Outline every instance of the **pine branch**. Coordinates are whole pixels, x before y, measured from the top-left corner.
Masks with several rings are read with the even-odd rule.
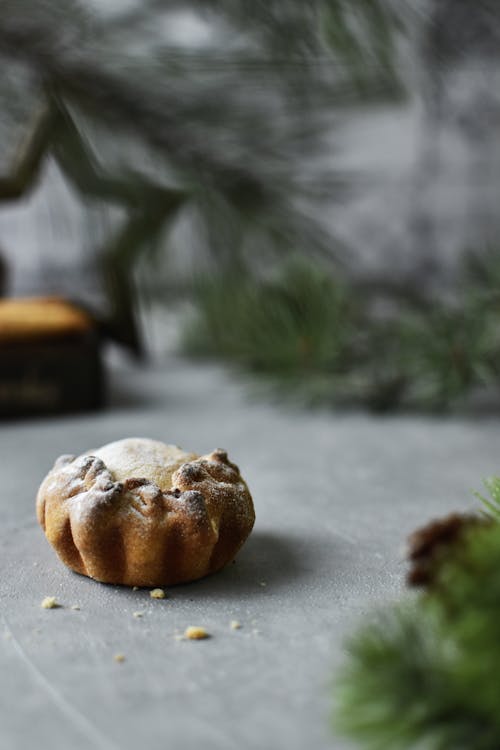
[[[486,513],[491,517],[500,522],[500,477],[491,477],[483,481],[484,485],[489,494],[491,499],[488,499],[478,492],[474,493],[475,497],[480,500],[485,509]]]
[[[475,652],[463,654],[444,623],[430,612],[422,613],[422,604],[398,607],[381,617],[378,622],[358,632],[348,646],[348,661],[335,680],[334,691],[336,703],[334,726],[338,731],[355,739],[364,750],[419,750],[422,746],[429,750],[497,750],[500,739],[500,726],[495,711],[482,702],[496,682],[495,671],[500,666],[498,648],[491,654],[493,663],[484,675],[484,680],[490,680],[490,686],[467,683],[470,664],[476,656]],[[471,691],[478,688],[482,698],[471,698]]]
[[[19,199],[34,187],[44,158],[52,138],[52,132],[57,120],[57,113],[53,107],[45,106],[36,115],[32,126],[27,137],[20,147],[8,175],[0,176],[0,203]]]
[[[324,14],[333,6],[342,6],[342,16],[352,14],[354,5],[338,0],[248,2],[244,0],[177,3],[145,2],[124,13],[91,12],[82,2],[49,0],[35,5],[27,0],[0,0],[0,60],[25,68],[43,100],[56,107],[58,120],[29,173],[18,183],[13,195],[24,193],[34,181],[36,166],[46,154],[54,156],[66,179],[77,189],[81,199],[122,204],[133,214],[123,230],[131,232],[130,241],[110,239],[113,255],[129,266],[123,277],[123,298],[132,297],[132,264],[154,236],[157,248],[161,246],[162,231],[155,232],[143,242],[137,238],[136,218],[144,216],[145,200],[160,195],[168,219],[171,195],[178,195],[196,220],[199,236],[213,255],[244,254],[250,246],[263,257],[302,245],[310,253],[331,253],[332,237],[319,217],[320,200],[334,199],[346,181],[329,169],[316,167],[331,130],[331,101],[361,98],[354,86],[353,63],[340,44],[325,39]],[[360,37],[350,35],[360,55],[370,47],[369,83],[363,90],[394,96],[396,76],[387,74],[394,51],[391,44],[392,20],[387,13],[375,12],[362,0],[355,0],[356,12],[368,20]],[[184,49],[162,32],[175,10],[190,11],[211,29],[210,42],[194,50]],[[111,163],[109,142],[122,144],[120,163]],[[144,156],[155,166],[144,169]],[[86,134],[93,136],[91,149]]]
[[[356,634],[349,644],[349,656],[334,686],[336,700],[335,727],[359,742],[367,750],[408,750],[423,747],[433,750],[496,750],[500,745],[500,718],[498,714],[498,673],[500,669],[500,648],[498,638],[498,622],[500,615],[500,523],[469,525],[467,534],[461,537],[460,543],[449,545],[433,575],[433,586],[412,602],[396,606]]]
[[[296,403],[332,405],[363,404],[379,411],[400,408],[429,411],[441,411],[462,406],[473,389],[486,385],[498,387],[500,378],[497,362],[500,350],[496,312],[478,286],[469,289],[460,306],[437,300],[430,301],[421,295],[409,299],[397,289],[352,285],[337,268],[334,280],[331,268],[324,269],[320,263],[302,261],[296,274],[293,262],[282,266],[272,283],[255,278],[248,267],[228,277],[209,279],[195,288],[196,316],[190,320],[186,334],[186,347],[194,355],[217,356],[263,377],[274,392],[293,397]],[[372,314],[381,304],[394,312],[383,317]],[[226,318],[231,318],[231,326],[221,325]],[[300,316],[293,314],[299,308]]]

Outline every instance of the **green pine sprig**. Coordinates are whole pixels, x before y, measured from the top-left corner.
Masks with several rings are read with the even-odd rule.
[[[478,492],[474,493],[475,497],[481,502],[488,514],[500,522],[500,477],[495,476],[484,480],[483,484],[490,495],[490,499]]]
[[[394,293],[381,296],[333,274],[332,268],[301,259],[293,259],[276,270],[271,277],[259,278],[243,265],[218,276],[199,280],[194,289],[195,313],[186,325],[184,349],[195,356],[218,357],[256,375],[282,396],[292,396],[296,403],[329,405],[362,404],[379,411],[399,408],[440,411],[464,405],[468,396],[483,387],[499,387],[500,340],[497,309],[491,305],[490,289],[471,281],[458,302],[401,298]],[[374,313],[381,301],[392,313],[382,316]]]
[[[336,730],[352,738],[365,750],[495,750],[500,747],[500,713],[497,709],[500,667],[500,642],[498,636],[498,623],[500,619],[500,524],[472,525],[461,544],[453,547],[441,563],[433,586],[415,598],[392,607],[379,618],[356,633],[349,642],[347,659],[336,677],[334,687],[335,706],[334,723]],[[498,498],[499,479],[488,483]]]

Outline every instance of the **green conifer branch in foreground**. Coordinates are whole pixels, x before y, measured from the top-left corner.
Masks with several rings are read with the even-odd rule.
[[[472,525],[460,543],[451,547],[443,556],[432,585],[415,598],[397,604],[354,635],[348,645],[348,657],[334,681],[334,729],[356,740],[363,750],[496,750],[500,747],[500,713],[498,709],[500,662],[500,641],[498,637],[498,624],[500,620],[500,524],[490,523]],[[485,483],[492,497],[485,506],[498,521],[500,478],[492,478]]]

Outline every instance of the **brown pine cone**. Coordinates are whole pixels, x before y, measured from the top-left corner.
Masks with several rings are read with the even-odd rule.
[[[431,586],[434,582],[441,561],[460,544],[466,534],[471,528],[491,524],[490,519],[472,514],[454,513],[446,517],[434,520],[413,532],[407,539],[407,557],[411,565],[406,578],[408,586],[423,587]]]

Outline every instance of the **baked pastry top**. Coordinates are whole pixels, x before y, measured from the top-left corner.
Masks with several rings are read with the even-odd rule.
[[[193,453],[188,453],[176,446],[153,440],[137,438],[131,438],[110,443],[91,453],[102,460],[116,481],[124,482],[131,477],[141,477],[149,480],[165,492],[172,488],[172,474],[184,463],[195,460],[199,457]]]
[[[92,328],[92,322],[89,316],[83,311],[62,299],[57,297],[48,297],[44,298],[9,298],[0,300],[0,342],[22,341],[42,338],[63,336],[84,333]]]
[[[252,529],[255,518],[252,498],[237,466],[230,462],[225,451],[217,450],[201,457],[172,445],[144,438],[131,438],[112,443],[80,456],[61,456],[41,484],[37,497],[37,515],[48,539],[64,563],[74,570],[100,581],[135,586],[159,586],[191,581],[218,570],[232,560]]]

